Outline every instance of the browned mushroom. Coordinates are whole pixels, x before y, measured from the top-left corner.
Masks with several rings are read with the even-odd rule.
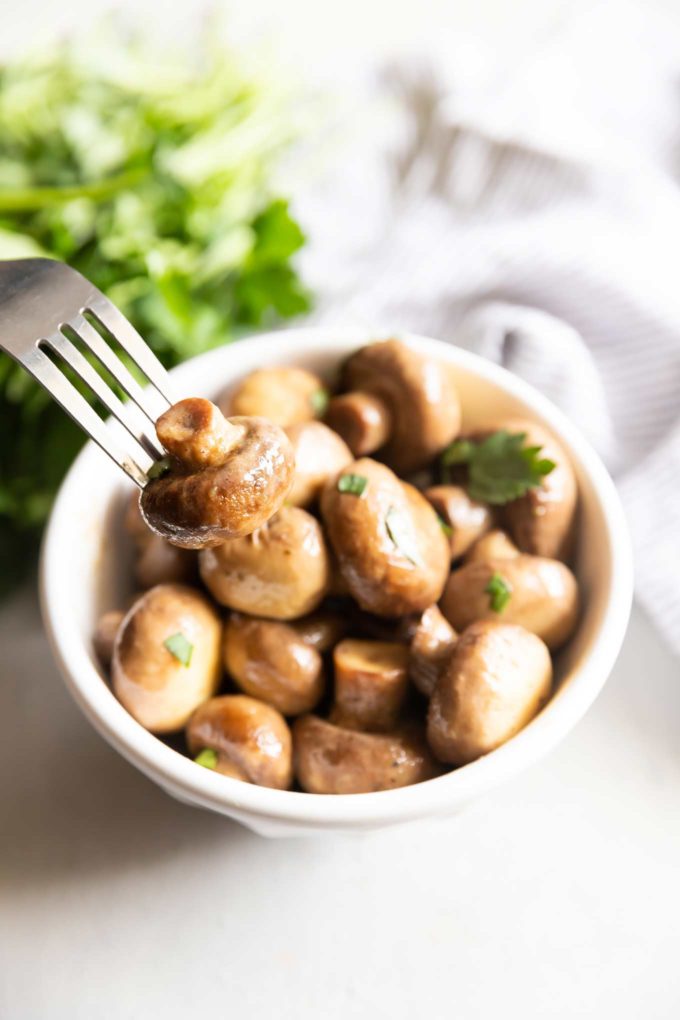
[[[552,669],[550,655],[544,643],[535,635],[520,626],[485,620],[472,624],[460,637],[438,680],[430,702],[428,718],[428,741],[438,759],[454,765],[464,765],[497,748],[521,730],[537,713],[549,697],[552,680]]]
[[[457,639],[456,632],[442,614],[437,606],[433,605],[422,614],[410,644],[409,667],[409,674],[418,690],[427,697],[431,696],[442,668],[450,657]]]
[[[452,559],[456,559],[465,554],[472,544],[491,528],[493,520],[492,512],[488,505],[471,499],[463,487],[453,485],[440,485],[427,488],[423,494],[433,506],[444,523],[449,539]]]
[[[134,491],[131,495],[125,514],[125,528],[134,539],[136,556],[133,569],[136,582],[143,590],[164,583],[190,583],[195,580],[197,572],[196,552],[172,545],[151,530],[144,521],[140,510],[138,493]]]
[[[389,465],[401,474],[411,472],[427,464],[455,438],[460,426],[460,406],[450,367],[422,355],[401,341],[393,339],[364,346],[349,358],[343,369],[342,387],[349,392],[331,399],[326,417],[327,423],[344,438],[356,457],[379,451]]]
[[[397,727],[408,693],[408,649],[406,645],[396,643],[346,639],[336,645],[333,655],[335,679],[335,701],[330,721],[347,728],[377,732],[389,732]]]
[[[227,541],[216,547],[202,550],[199,555],[200,574],[206,586],[218,603],[251,615],[284,620],[296,619],[311,612],[319,606],[328,588],[330,564],[320,523],[308,512],[296,507],[283,507],[273,518],[251,535]]]
[[[226,416],[253,416],[264,417],[283,428],[310,420],[323,414],[328,400],[327,392],[320,378],[313,373],[302,368],[289,366],[276,366],[256,370],[247,375],[233,390],[220,399],[219,404]]]
[[[280,428],[264,418],[224,418],[218,408],[207,400],[191,398],[174,405],[157,420],[156,429],[159,440],[169,455],[166,472],[150,480],[142,492],[140,504],[145,521],[153,531],[174,544],[186,548],[205,548],[229,539],[250,534],[264,523],[281,507],[293,481],[294,457],[290,442]]]
[[[305,642],[322,653],[329,650],[344,637],[348,629],[348,619],[340,613],[329,609],[321,609],[305,617],[295,621],[292,625],[296,631]]]
[[[214,693],[221,679],[221,622],[214,608],[200,592],[184,586],[167,584],[155,587],[142,595],[127,614],[117,633],[112,658],[112,685],[115,694],[131,715],[146,728],[155,733],[168,733],[182,728],[195,708]]]
[[[434,760],[420,732],[414,727],[388,734],[379,734],[354,731],[342,728],[310,714],[296,720],[293,729],[295,773],[302,788],[309,793],[330,794],[352,794],[372,792],[397,788],[430,779],[441,771]]]
[[[448,581],[441,602],[442,612],[455,628],[461,631],[475,620],[494,619],[520,625],[539,636],[552,651],[564,644],[575,630],[578,614],[578,585],[572,572],[561,561],[521,554],[504,560],[480,561],[470,563],[453,572]]]
[[[295,457],[295,472],[293,485],[286,501],[293,505],[307,507],[317,499],[324,485],[329,478],[335,475],[353,460],[352,454],[343,439],[322,422],[316,421],[300,422],[287,428],[286,432],[291,442]]]
[[[311,711],[318,703],[324,692],[324,675],[321,655],[313,646],[305,641],[293,626],[276,621],[233,614],[225,626],[224,641],[224,663],[229,674],[244,693],[258,698],[289,716]]]
[[[510,559],[519,555],[519,550],[509,538],[505,532],[499,529],[494,529],[481,536],[471,547],[465,555],[464,562],[468,563],[495,560]]]
[[[321,505],[322,516],[342,574],[350,592],[361,608],[380,616],[399,616],[422,611],[440,598],[447,575],[449,562],[448,545],[432,507],[417,490],[401,481],[385,466],[367,458],[351,463],[339,477],[328,482],[322,494]]]
[[[231,777],[257,785],[278,789],[288,789],[292,781],[292,746],[290,730],[281,714],[274,708],[256,699],[243,695],[226,695],[210,699],[198,707],[189,721],[186,732],[187,744],[190,752],[201,763]],[[212,761],[206,758],[205,751],[215,751]]]
[[[578,492],[575,476],[566,451],[548,431],[533,421],[513,418],[500,420],[472,433],[470,438],[483,439],[501,429],[514,435],[525,434],[527,445],[541,447],[541,457],[553,462],[556,466],[543,478],[540,486],[532,488],[523,496],[506,504],[501,513],[504,523],[517,546],[521,551],[549,558],[568,559],[572,546]]]

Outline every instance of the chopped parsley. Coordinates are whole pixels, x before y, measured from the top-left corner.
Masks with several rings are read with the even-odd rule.
[[[191,660],[194,647],[182,633],[179,632],[167,638],[163,643],[164,647],[185,667],[189,667]]]
[[[541,446],[525,446],[526,433],[511,434],[506,430],[499,430],[480,442],[465,440],[456,440],[442,453],[441,464],[446,474],[449,467],[464,464],[468,467],[468,492],[472,499],[496,505],[503,505],[524,495],[531,489],[540,486],[544,477],[556,467],[554,462],[540,456]]]
[[[320,388],[311,393],[310,398],[310,403],[315,415],[320,418],[324,415],[327,409],[330,397],[328,391],[324,388]]]
[[[453,533],[453,529],[451,525],[444,520],[440,515],[437,515],[437,519],[441,529],[444,534],[447,538],[451,538]]]
[[[496,571],[490,579],[484,590],[490,597],[490,608],[497,613],[501,613],[507,605],[511,597],[512,589],[501,575]]]
[[[148,480],[153,480],[162,477],[170,471],[171,463],[170,458],[166,456],[155,462],[149,469],[147,473]]]
[[[208,748],[204,748],[198,753],[194,759],[195,762],[203,767],[210,769],[215,769],[218,759],[217,753],[214,749]]]
[[[394,544],[405,557],[416,566],[420,566],[422,562],[414,541],[413,533],[401,512],[396,507],[391,506],[386,513],[385,524],[388,534]]]
[[[368,479],[364,476],[353,474],[344,474],[338,479],[337,488],[339,492],[355,495],[361,497],[363,494],[368,484]]]

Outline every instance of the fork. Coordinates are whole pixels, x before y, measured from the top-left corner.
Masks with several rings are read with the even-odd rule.
[[[149,467],[165,455],[155,440],[155,421],[172,404],[170,380],[164,368],[139,334],[112,302],[78,272],[60,262],[43,257],[0,262],[0,347],[23,367],[141,489],[147,484]],[[127,432],[132,439],[132,454],[118,443],[113,432],[63,372],[63,366],[68,366]],[[143,389],[109,344],[110,339],[119,345],[151,384]],[[78,347],[90,353],[131,399],[123,403]]]

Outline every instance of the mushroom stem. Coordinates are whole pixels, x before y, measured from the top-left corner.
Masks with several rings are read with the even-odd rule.
[[[386,444],[392,431],[392,416],[386,403],[375,395],[362,391],[355,391],[334,397],[330,402],[326,416],[326,423],[345,440],[355,457],[371,454]]]
[[[228,421],[214,404],[202,398],[187,398],[173,405],[157,420],[156,429],[158,439],[171,456],[190,472],[223,464],[232,449],[242,437],[242,429]]]

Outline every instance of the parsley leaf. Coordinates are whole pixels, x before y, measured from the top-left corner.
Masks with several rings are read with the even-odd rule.
[[[353,474],[344,474],[338,479],[337,488],[339,492],[351,494],[361,497],[363,494],[368,484],[368,479],[364,476]]]
[[[154,480],[162,477],[170,471],[170,457],[163,457],[152,464],[147,473],[148,480]]]
[[[413,533],[409,527],[402,513],[396,507],[392,506],[388,509],[385,519],[386,529],[393,543],[408,560],[416,566],[420,566],[422,562],[415,544]]]
[[[451,538],[453,533],[453,529],[451,525],[444,520],[441,516],[437,515],[437,519],[441,529],[444,534],[447,538]]]
[[[310,403],[316,417],[321,418],[326,412],[330,398],[328,391],[324,388],[320,388],[311,393],[310,398]]]
[[[218,759],[217,752],[211,748],[204,748],[195,756],[194,761],[201,766],[212,770],[216,767]]]
[[[490,606],[493,611],[500,614],[505,608],[511,597],[512,589],[505,580],[499,573],[495,572],[490,579],[484,590],[490,597]]]
[[[549,459],[540,457],[541,446],[525,446],[526,433],[511,434],[506,430],[499,430],[478,443],[467,440],[456,440],[442,454],[441,463],[444,468],[460,464],[468,464],[468,492],[472,499],[496,505],[503,505],[524,495],[531,489],[540,486],[544,477],[555,468],[555,463]]]
[[[189,667],[191,660],[194,647],[182,633],[179,632],[166,639],[163,643],[165,648],[185,667]]]

